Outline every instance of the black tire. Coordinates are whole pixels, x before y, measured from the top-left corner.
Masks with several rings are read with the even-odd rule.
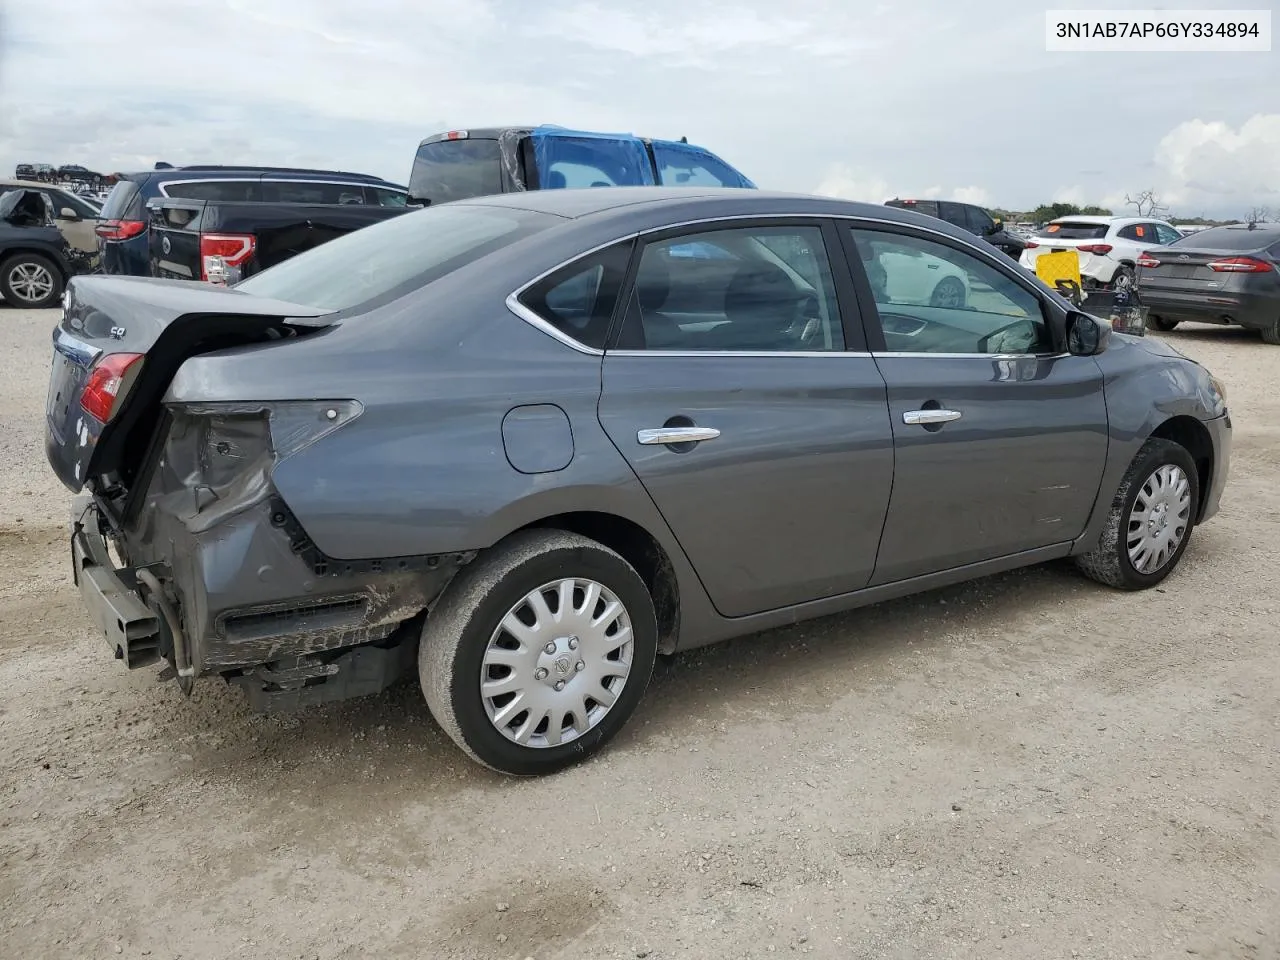
[[[624,558],[596,541],[560,530],[530,530],[515,534],[491,548],[458,573],[427,617],[418,654],[421,687],[432,715],[455,743],[474,760],[501,773],[523,776],[551,773],[588,758],[612,738],[632,715],[651,677],[657,652],[657,629],[653,601],[642,578]],[[486,649],[503,618],[527,595],[542,586],[569,577],[589,578],[612,592],[624,607],[632,628],[631,667],[616,699],[596,724],[566,743],[553,746],[530,746],[517,743],[503,734],[490,718],[480,689]]]
[[[1191,538],[1199,506],[1199,480],[1195,462],[1187,450],[1174,442],[1159,438],[1150,438],[1143,444],[1123,478],[1116,492],[1099,542],[1092,551],[1074,558],[1077,565],[1089,578],[1118,589],[1129,590],[1147,589],[1161,583],[1177,566]],[[1168,559],[1157,569],[1149,573],[1140,572],[1130,559],[1127,542],[1131,516],[1136,501],[1143,488],[1159,469],[1167,465],[1177,466],[1185,474],[1189,487],[1190,508],[1181,539]]]
[[[1133,267],[1127,264],[1122,264],[1116,271],[1112,278],[1110,285],[1112,290],[1120,289],[1123,285],[1133,290],[1136,275]]]
[[[955,277],[944,277],[934,288],[931,294],[930,304],[935,307],[957,309],[965,309],[967,298],[963,283]]]
[[[1171,331],[1177,327],[1180,321],[1176,320],[1171,320],[1161,317],[1149,314],[1147,318],[1147,326],[1152,329],[1162,332],[1167,332]]]
[[[0,263],[0,294],[9,306],[26,309],[36,309],[49,307],[58,303],[62,295],[64,283],[61,271],[52,261],[42,255],[31,253],[18,253]],[[40,276],[46,277],[50,285],[47,293],[35,296],[19,285],[19,272],[34,272]]]
[[[1272,345],[1280,345],[1280,316],[1277,316],[1270,324],[1259,329],[1259,333],[1263,342]]]

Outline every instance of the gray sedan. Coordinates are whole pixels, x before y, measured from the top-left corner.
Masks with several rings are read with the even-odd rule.
[[[379,691],[416,665],[430,710],[461,749],[483,764],[514,775],[553,771],[597,751],[635,711],[658,655],[1044,561],[1072,556],[1087,575],[1120,590],[1153,587],[1175,570],[1196,525],[1215,515],[1227,475],[1231,427],[1221,384],[1157,338],[1130,338],[1079,312],[971,234],[911,211],[765,192],[640,188],[529,193],[436,205],[329,242],[229,289],[146,278],[76,278],[57,331],[48,409],[48,459],[77,498],[71,546],[82,599],[117,657],[131,667],[160,661],[186,690],[198,676],[224,676],[262,709],[284,709]],[[963,279],[963,298],[927,294],[934,277]]]

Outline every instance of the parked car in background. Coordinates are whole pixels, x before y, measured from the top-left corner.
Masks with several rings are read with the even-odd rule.
[[[406,188],[370,175],[334,171],[287,168],[212,166],[165,167],[144,173],[120,174],[102,210],[102,223],[96,228],[103,273],[142,276],[150,274],[150,255],[148,202],[156,198],[207,200],[324,203],[351,202],[378,207],[405,207]]]
[[[150,274],[155,277],[233,283],[341,235],[402,214],[411,209],[402,203],[383,205],[365,203],[361,184],[345,184],[332,189],[315,185],[288,184],[270,191],[277,196],[298,197],[286,202],[174,199],[155,198],[148,203]]]
[[[1079,256],[1080,273],[1085,290],[1094,287],[1110,288],[1131,286],[1134,279],[1137,259],[1146,248],[1170,244],[1181,238],[1181,234],[1169,223],[1149,218],[1076,215],[1056,219],[1045,225],[1032,240],[1028,241],[1019,261],[1023,266],[1035,273],[1035,260],[1043,253],[1074,249]]]
[[[11,190],[28,190],[39,194],[47,212],[48,218],[62,233],[76,257],[84,258],[87,269],[95,269],[98,259],[96,228],[101,215],[101,209],[92,199],[47,183],[36,181],[12,180],[0,180],[0,196]]]
[[[424,139],[417,148],[408,189],[412,203],[431,204],[486,195],[542,189],[625,186],[668,186],[754,188],[749,179],[710,151],[683,141],[668,141],[634,136],[573,130],[551,125],[532,127],[507,127],[448,131]]]
[[[23,180],[30,181],[35,179],[36,173],[35,165],[26,163],[20,163],[15,166],[14,178],[18,180]]]
[[[45,198],[35,190],[17,188],[0,193],[0,295],[10,307],[41,308],[57,304],[70,277],[87,269],[85,262],[70,248],[64,235],[55,224]]]
[[[1009,228],[1000,220],[995,218],[985,209],[976,205],[961,202],[894,198],[885,205],[910,210],[943,220],[984,239],[1013,258],[1018,259],[1025,245],[1025,239]]]
[[[1148,326],[1167,332],[1184,320],[1235,325],[1258,332],[1266,343],[1280,345],[1280,224],[1257,223],[1215,227],[1197,232],[1166,247],[1147,250],[1137,258],[1137,290],[1147,313]]]
[[[942,221],[880,206],[745,190],[643,188],[502,194],[436,205],[345,235],[230,287],[113,277],[76,278],[54,342],[46,447],[55,474],[75,493],[71,565],[86,607],[126,666],[167,660],[182,685],[219,674],[245,689],[254,705],[275,710],[379,691],[415,664],[429,708],[449,736],[473,759],[510,774],[546,773],[589,757],[622,727],[642,697],[657,655],[1068,555],[1096,581],[1131,591],[1159,585],[1177,566],[1196,525],[1215,515],[1228,471],[1231,428],[1221,388],[1208,372],[1155,338],[1131,338],[1078,311],[981,240]],[[863,263],[903,240],[983,287],[965,306],[920,303],[914,263],[886,260],[888,298],[875,299]]]

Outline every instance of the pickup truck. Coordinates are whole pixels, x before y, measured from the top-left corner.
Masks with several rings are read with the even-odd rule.
[[[305,203],[179,199],[158,197],[148,201],[151,276],[230,284],[342,235],[405,213],[409,208],[402,206],[379,206],[356,203],[319,204]]]
[[[457,130],[436,134],[421,141],[414,159],[409,186],[409,203],[427,205],[487,195],[542,189],[620,186],[667,186],[755,188],[748,178],[710,151],[682,140],[672,141],[639,137],[629,133],[599,133],[544,125],[535,127],[510,127]]]

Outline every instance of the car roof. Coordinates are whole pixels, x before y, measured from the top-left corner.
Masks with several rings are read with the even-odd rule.
[[[1122,226],[1135,223],[1165,222],[1162,218],[1153,216],[1140,217],[1126,216],[1082,215],[1069,215],[1055,219],[1050,223],[1076,223],[1100,225]]]
[[[30,189],[38,189],[42,190],[53,189],[63,190],[56,184],[45,183],[18,179],[0,179],[0,186],[9,187],[18,187]]]
[[[136,181],[153,180],[190,179],[193,174],[211,177],[228,175],[242,177],[256,176],[309,177],[316,176],[330,178],[339,178],[361,183],[388,186],[404,190],[403,186],[374,175],[345,171],[304,168],[200,164],[177,167],[173,167],[114,175]]]
[[[744,216],[756,213],[767,215],[793,210],[797,215],[824,216],[853,216],[927,226],[932,230],[940,229],[936,218],[894,207],[813,195],[740,188],[711,188],[640,186],[542,190],[510,193],[453,201],[458,204],[508,207],[546,213],[572,219],[602,214],[627,208],[634,211],[677,203],[690,207],[703,207],[720,215]],[[969,237],[958,231],[957,236]]]

